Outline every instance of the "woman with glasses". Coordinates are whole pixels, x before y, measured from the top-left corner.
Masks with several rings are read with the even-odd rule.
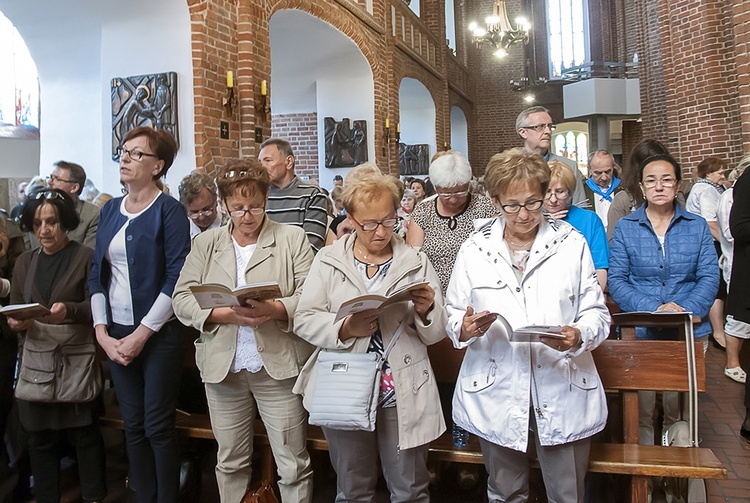
[[[704,342],[704,351],[707,347],[707,336],[711,329],[707,316],[715,298],[719,284],[719,273],[716,254],[710,230],[704,218],[687,211],[676,202],[678,184],[681,178],[681,168],[675,159],[668,154],[657,154],[643,160],[638,167],[640,187],[646,201],[633,213],[622,217],[616,224],[611,242],[608,285],[611,296],[621,309],[626,312],[639,311],[687,311],[706,320],[694,330],[696,339]],[[640,443],[654,444],[653,416],[655,392],[639,392],[640,424]],[[664,393],[664,431],[679,418],[677,394]],[[677,339],[676,329],[638,329],[635,336],[640,339]]]
[[[474,229],[474,219],[492,218],[496,214],[496,210],[489,199],[482,195],[469,193],[469,188],[472,177],[472,170],[468,161],[461,153],[454,151],[446,151],[432,161],[429,170],[430,178],[436,189],[437,194],[416,207],[413,212],[409,226],[406,240],[408,244],[418,247],[426,254],[439,276],[442,292],[447,288],[459,248]]]
[[[572,196],[575,186],[575,179],[574,175],[567,166],[557,161],[548,162],[550,169],[550,182],[545,195],[544,209],[551,217],[565,221],[570,224],[584,236],[591,252],[597,277],[602,290],[606,291],[609,251],[605,228],[595,212],[572,205]]]
[[[36,400],[17,399],[17,405],[21,422],[29,437],[29,448],[36,501],[43,503],[58,503],[60,499],[60,448],[69,441],[76,449],[83,502],[102,502],[107,493],[106,483],[105,450],[98,423],[101,407],[98,395],[101,388],[100,369],[96,356],[88,289],[88,282],[93,250],[68,238],[68,232],[76,228],[79,222],[73,199],[64,191],[57,189],[40,189],[29,195],[20,213],[20,222],[23,230],[33,232],[41,246],[21,255],[15,263],[10,304],[39,303],[51,310],[48,315],[37,320],[8,318],[8,325],[13,332],[24,332],[23,346],[34,344],[33,352],[24,347],[24,360],[20,361],[19,383],[43,381],[39,389],[73,389],[83,382],[89,398],[69,396],[69,402],[59,397],[57,401],[40,397]],[[54,352],[69,353],[65,360],[82,370],[67,379],[64,368],[51,385],[49,380],[55,372],[45,373],[42,369],[55,367]]]
[[[218,187],[221,203],[230,216],[230,225],[208,231],[196,237],[174,292],[174,309],[180,320],[202,332],[196,343],[196,360],[205,388],[214,435],[218,443],[216,474],[221,502],[236,503],[242,499],[251,480],[251,464],[253,448],[253,424],[258,411],[263,419],[280,477],[279,486],[283,502],[310,502],[312,498],[312,470],[306,446],[306,415],[300,397],[292,392],[295,379],[314,348],[292,332],[292,320],[313,256],[304,231],[298,227],[276,223],[267,217],[264,210],[269,193],[270,179],[266,170],[254,159],[230,161],[218,174]],[[229,288],[270,281],[279,283],[281,298],[262,301],[247,299],[241,306],[201,309],[189,287],[209,283],[225,285]]]
[[[429,502],[429,475],[426,464],[429,442],[440,436],[445,429],[437,387],[427,353],[427,346],[445,338],[445,317],[438,279],[426,256],[406,244],[393,231],[404,189],[398,179],[378,173],[361,174],[358,166],[346,178],[342,197],[348,218],[355,228],[355,232],[338,240],[318,253],[312,266],[294,318],[296,334],[323,350],[383,354],[400,326],[405,327],[390,353],[381,378],[375,431],[345,431],[324,427],[323,431],[328,442],[331,460],[337,475],[337,502],[374,501],[378,470],[376,462],[378,456],[393,502]],[[381,310],[375,309],[358,312],[335,322],[337,311],[344,302],[368,293],[386,295],[408,284],[425,281],[429,283],[411,292],[411,301],[393,304]],[[303,394],[308,409],[315,392],[315,368],[317,353],[309,359],[294,390]]]
[[[209,174],[193,172],[182,179],[178,188],[180,201],[186,209],[190,224],[190,235],[192,239],[200,233],[220,226],[224,223],[222,215],[217,206],[217,189],[214,180]]]
[[[485,185],[501,215],[482,224],[461,247],[446,296],[449,335],[457,348],[467,348],[453,398],[453,421],[479,438],[488,475],[488,501],[528,501],[528,450],[534,444],[550,502],[583,502],[591,436],[605,428],[607,413],[605,396],[591,353],[609,334],[610,318],[585,239],[567,223],[547,217],[541,212],[551,175],[544,157],[516,149],[492,156],[485,173]],[[537,335],[524,338],[516,337],[495,317],[498,312],[511,326],[550,325],[559,327],[555,337]]]
[[[127,194],[109,201],[102,207],[89,283],[94,323],[97,339],[107,356],[124,425],[128,457],[130,461],[129,486],[136,494],[136,501],[167,503],[178,501],[180,463],[175,424],[175,410],[182,360],[181,324],[174,318],[171,295],[190,246],[188,219],[180,203],[160,190],[158,183],[172,164],[177,148],[176,142],[168,132],[139,126],[126,134],[120,149],[119,174]]]

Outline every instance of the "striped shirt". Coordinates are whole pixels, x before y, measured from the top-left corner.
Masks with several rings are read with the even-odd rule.
[[[314,253],[324,246],[327,226],[327,204],[325,194],[315,185],[301,183],[296,176],[285,188],[270,187],[269,196],[266,208],[266,212],[272,221],[294,225],[304,228]]]

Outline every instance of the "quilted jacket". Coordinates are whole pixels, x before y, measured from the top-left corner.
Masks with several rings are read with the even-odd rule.
[[[647,217],[644,204],[633,213],[622,218],[617,222],[611,242],[608,281],[610,294],[623,311],[654,311],[662,304],[673,302],[705,320],[695,331],[695,337],[706,336],[711,330],[707,314],[717,295],[719,281],[718,260],[707,222],[701,217],[688,212],[679,205],[675,205],[675,214],[666,232],[664,252],[657,236]]]

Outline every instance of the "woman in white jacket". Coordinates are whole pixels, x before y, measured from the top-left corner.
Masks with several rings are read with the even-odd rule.
[[[447,330],[456,347],[468,349],[462,365],[453,400],[453,421],[479,438],[489,478],[488,497],[490,502],[523,502],[528,500],[528,473],[527,448],[534,441],[550,502],[583,502],[584,480],[588,462],[590,437],[604,428],[607,415],[605,396],[590,352],[608,335],[610,319],[585,238],[565,222],[545,217],[541,208],[551,174],[543,157],[515,150],[492,156],[484,177],[490,195],[501,212],[497,218],[478,223],[478,229],[461,247],[445,298],[449,317]],[[511,326],[552,325],[561,326],[561,338],[543,337],[521,340],[510,335],[495,313],[505,318]]]

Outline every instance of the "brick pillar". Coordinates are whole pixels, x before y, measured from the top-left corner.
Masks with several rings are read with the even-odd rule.
[[[738,88],[741,126],[742,150],[744,155],[750,154],[750,3],[745,0],[735,0],[733,7],[733,16],[736,75],[738,79]]]

